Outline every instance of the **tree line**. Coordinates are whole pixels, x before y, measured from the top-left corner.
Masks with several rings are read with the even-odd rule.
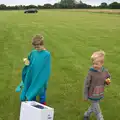
[[[0,4],[0,10],[21,10],[33,8],[40,9],[88,9],[93,8],[108,9],[120,9],[120,3],[116,2],[114,2],[110,4],[108,4],[104,2],[97,6],[88,5],[88,4],[82,2],[81,0],[78,2],[75,0],[61,0],[60,2],[56,3],[53,5],[49,4],[39,5],[35,6],[37,5],[19,5],[11,6],[7,6],[4,4]]]

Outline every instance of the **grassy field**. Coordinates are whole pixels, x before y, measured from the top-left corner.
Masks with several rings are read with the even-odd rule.
[[[1,11],[0,14],[0,72],[0,120],[19,120],[20,104],[19,98],[19,94],[15,93],[15,89],[21,80],[21,71],[23,67],[22,59],[28,55],[32,48],[31,43],[31,39],[33,35],[40,33],[44,34],[46,47],[51,53],[52,57],[52,72],[47,93],[47,101],[48,105],[55,108],[55,120],[82,120],[84,112],[89,107],[89,102],[84,102],[82,97],[83,89],[83,85],[84,79],[90,66],[91,66],[90,57],[93,52],[100,49],[104,50],[106,53],[105,67],[107,67],[112,76],[112,85],[105,89],[105,99],[101,101],[101,107],[105,120],[120,120],[119,112],[120,108],[120,94],[119,90],[120,86],[119,75],[120,68],[119,64],[120,60],[120,15],[114,14],[105,14],[97,13],[83,12],[66,10],[45,10],[40,12],[37,14],[24,14],[23,11]],[[91,120],[95,120],[95,116],[91,116]]]
[[[88,12],[98,13],[102,13],[115,14],[120,14],[120,9],[82,9],[78,11],[82,11],[83,13],[83,11]],[[76,11],[76,10],[75,9],[75,11]]]

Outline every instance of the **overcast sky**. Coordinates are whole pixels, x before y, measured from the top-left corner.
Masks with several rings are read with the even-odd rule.
[[[23,5],[27,5],[31,4],[38,5],[42,5],[46,3],[50,3],[53,4],[61,0],[0,0],[0,4],[13,5],[21,5],[19,4]],[[84,2],[88,4],[94,5],[98,5],[102,2],[105,2],[110,3],[114,1],[120,2],[120,0],[81,0]],[[76,0],[78,1],[80,0]]]

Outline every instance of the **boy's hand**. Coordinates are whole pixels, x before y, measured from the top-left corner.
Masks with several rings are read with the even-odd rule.
[[[28,59],[27,58],[23,58],[23,61],[25,65],[29,65],[30,63]]]
[[[108,77],[105,81],[105,82],[108,86],[111,82],[111,81]]]

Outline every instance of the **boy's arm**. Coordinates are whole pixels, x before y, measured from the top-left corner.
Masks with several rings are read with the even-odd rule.
[[[27,63],[27,64],[25,63],[25,65],[22,71],[22,81],[23,81],[24,85],[23,89],[23,88],[20,96],[20,100],[23,101],[26,99],[26,93],[29,85],[29,81],[31,81],[29,80],[29,81],[27,80],[28,79],[28,76],[26,76],[26,73],[30,74],[31,71],[28,69],[29,68],[29,64]],[[31,55],[32,55],[32,52],[28,55],[28,58],[26,58],[29,61],[31,60]],[[30,79],[30,78],[29,79]]]
[[[25,66],[29,66],[31,58],[32,51],[28,56],[27,58],[23,58],[23,63],[24,61]]]
[[[88,90],[90,86],[91,77],[90,72],[89,72],[84,82],[84,100],[88,100]]]
[[[33,81],[28,90],[26,94],[26,96],[29,101],[33,99],[32,98],[38,94],[41,90],[44,86],[45,88],[45,86],[48,82],[50,76],[51,70],[51,61],[50,57],[51,59],[50,53],[48,56],[47,54],[45,58],[42,62],[41,60],[41,67],[40,65],[41,68],[38,75],[33,78],[32,77]]]
[[[111,79],[111,75],[107,70],[109,77],[110,81]]]
[[[107,74],[105,82],[105,85],[109,85],[111,82],[111,74],[107,71],[109,70],[106,70],[106,74]]]

